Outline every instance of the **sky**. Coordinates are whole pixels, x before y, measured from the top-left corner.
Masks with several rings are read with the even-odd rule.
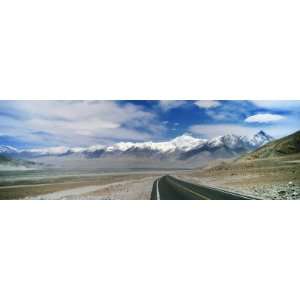
[[[233,133],[233,134],[250,136],[262,130],[276,138],[292,133],[300,129],[300,100],[290,101],[259,101],[243,100],[239,101],[227,100],[201,100],[197,101],[189,100],[184,101],[180,100],[166,101],[155,100],[149,101],[138,100],[130,101],[125,100],[113,101],[4,101],[0,102],[0,145],[6,145],[24,149],[29,148],[62,146],[77,147],[84,147],[94,145],[108,145],[122,141],[140,142],[147,141],[165,141],[184,134],[189,134],[195,137],[206,138],[211,138],[221,135]]]

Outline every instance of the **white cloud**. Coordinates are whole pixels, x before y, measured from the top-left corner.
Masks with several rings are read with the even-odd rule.
[[[159,108],[160,106],[161,110],[166,111],[170,110],[183,106],[187,103],[187,101],[179,100],[160,100],[159,103]]]
[[[116,140],[130,140],[141,141],[153,138],[154,132],[156,136],[163,132],[165,128],[164,125],[157,122],[155,114],[146,110],[140,106],[134,105],[129,103],[123,104],[113,101],[12,101],[7,104],[12,111],[21,117],[18,119],[10,119],[9,126],[4,127],[3,120],[0,123],[3,132],[16,137],[20,137],[28,142],[50,143],[55,145],[59,144],[71,146],[88,145],[98,143],[109,143]],[[34,132],[42,132],[47,135],[42,136],[36,136]]]
[[[240,135],[251,136],[260,130],[260,128],[256,128],[238,125],[232,124],[216,124],[210,125],[207,124],[203,125],[194,125],[189,128],[189,132],[193,134],[199,135],[208,138],[213,138],[217,136],[228,134],[235,134]]]
[[[221,105],[219,101],[213,100],[200,100],[196,102],[195,101],[195,105],[199,107],[199,108],[203,108],[208,109],[215,108]]]
[[[235,111],[230,111],[224,110],[220,111],[210,110],[206,110],[206,114],[211,118],[214,120],[219,121],[230,120],[234,120],[238,118],[238,113]]]
[[[251,100],[250,102],[254,104],[256,106],[262,108],[276,110],[283,110],[292,111],[292,112],[296,109],[300,109],[300,100],[294,100],[290,101],[284,100],[263,100],[265,101],[259,100]]]
[[[276,138],[280,138],[296,132],[299,128],[293,120],[290,125],[284,126],[277,124],[268,124],[262,125],[258,127],[254,127],[232,124],[215,124],[211,125],[207,124],[203,125],[194,125],[189,128],[189,132],[195,135],[198,135],[202,137],[209,138],[213,138],[217,136],[228,134],[233,134],[251,137],[260,130],[264,131],[268,134]]]
[[[245,122],[252,123],[268,123],[280,121],[284,119],[285,119],[285,117],[278,114],[262,113],[258,113],[260,114],[257,114],[250,116],[245,119]]]

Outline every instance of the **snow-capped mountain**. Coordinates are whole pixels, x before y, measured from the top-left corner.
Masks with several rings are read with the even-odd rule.
[[[241,136],[233,134],[229,134],[221,136],[216,137],[208,141],[201,146],[193,149],[192,150],[182,154],[181,157],[183,159],[199,158],[212,159],[221,158],[219,159],[233,157],[253,150],[258,148],[267,143],[273,140],[273,138],[262,131],[260,131],[252,137]]]
[[[12,147],[4,146],[0,147],[0,154],[2,152],[13,157],[35,159],[33,158],[53,157],[57,157],[83,159],[102,159],[112,158],[115,160],[120,159],[144,159],[145,161],[153,159],[161,161],[165,160],[176,161],[191,161],[195,159],[198,161],[202,160],[233,157],[237,155],[251,151],[274,139],[261,130],[252,137],[241,136],[233,134],[229,134],[213,138],[209,140],[205,139],[196,138],[188,134],[185,134],[168,141],[162,142],[153,142],[151,141],[142,143],[124,142],[120,142],[109,146],[97,145],[89,147],[79,147],[75,148],[67,147],[55,147],[24,150],[19,150]]]
[[[112,146],[107,148],[107,152],[120,151],[126,152],[131,149],[149,150],[153,151],[157,151],[163,153],[169,153],[177,151],[188,151],[206,142],[208,140],[195,138],[189,135],[185,134],[172,140],[164,142],[156,142],[134,143],[118,143]]]
[[[208,145],[212,148],[222,147],[226,147],[233,150],[240,149],[250,149],[259,147],[273,140],[273,138],[262,131],[260,131],[252,137],[251,138],[244,136],[240,136],[233,134],[229,134],[222,136],[221,136],[214,138],[208,142]]]
[[[4,171],[31,170],[35,169],[42,168],[42,165],[33,162],[20,159],[15,159],[14,157],[18,155],[20,151],[17,149],[13,147],[7,146],[0,146],[0,171]]]
[[[5,146],[1,145],[3,146],[0,145],[0,154],[9,154],[16,153],[19,151],[15,148],[10,146]]]
[[[253,137],[250,141],[250,142],[254,147],[261,146],[262,146],[269,142],[273,140],[273,137],[267,134],[263,131],[261,130],[253,136]]]

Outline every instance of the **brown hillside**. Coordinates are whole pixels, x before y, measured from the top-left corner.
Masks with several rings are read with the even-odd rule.
[[[294,154],[300,153],[300,131],[298,131],[286,137],[271,142],[261,147],[256,150],[241,157],[240,158],[239,160],[248,160],[261,159],[277,157]]]

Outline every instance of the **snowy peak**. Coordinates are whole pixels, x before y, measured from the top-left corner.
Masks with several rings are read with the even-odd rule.
[[[17,153],[19,151],[16,148],[9,146],[0,145],[0,153],[3,154]]]
[[[123,142],[117,143],[113,145],[106,148],[106,151],[109,152],[120,151],[125,152],[129,150],[144,150],[157,151],[163,153],[173,152],[177,150],[182,151],[188,151],[207,141],[202,139],[198,139],[186,134],[175,138],[169,141],[163,142],[152,142],[152,141],[141,143]]]
[[[69,150],[70,152],[70,148],[66,147],[51,147],[49,148],[43,148],[27,150],[29,152],[34,154],[35,153],[41,155],[59,155],[66,154]]]
[[[98,151],[101,150],[105,149],[105,146],[101,145],[95,145],[91,146],[87,148],[80,147],[76,148],[71,148],[71,151],[75,153],[80,153],[85,151],[90,152]]]
[[[229,134],[221,136],[214,138],[208,142],[208,146],[216,148],[217,147],[226,147],[230,149],[240,149],[244,148],[250,150],[254,148],[257,148],[275,139],[261,130],[252,137],[243,136],[239,136],[234,134]]]
[[[205,139],[201,139],[192,137],[191,135],[185,134],[184,135],[177,137],[170,141],[171,144],[175,147],[182,151],[188,151],[200,146],[201,145],[207,142],[207,140]]]
[[[231,149],[239,146],[242,144],[244,144],[244,139],[245,137],[238,136],[233,134],[227,134],[227,135],[216,137],[209,141],[208,145],[212,147],[218,147],[225,146]]]
[[[258,147],[262,146],[267,143],[275,139],[271,136],[265,133],[265,132],[261,130],[257,133],[256,133],[250,141],[253,145]]]
[[[260,131],[252,137],[241,136],[234,134],[228,134],[216,137],[211,140],[196,138],[188,134],[184,134],[168,141],[160,142],[140,142],[136,143],[130,142],[120,142],[109,146],[95,145],[88,147],[80,147],[72,148],[63,146],[25,150],[18,150],[12,147],[6,146],[0,146],[0,153],[3,153],[17,157],[26,158],[30,158],[46,156],[55,156],[78,155],[89,158],[97,158],[103,155],[105,156],[109,155],[110,156],[115,154],[120,155],[124,154],[135,155],[140,155],[147,157],[152,154],[157,156],[158,155],[166,158],[182,154],[199,153],[202,151],[206,151],[213,152],[219,149],[225,149],[231,153],[240,153],[249,151],[257,148],[273,140],[274,139],[263,131]]]

